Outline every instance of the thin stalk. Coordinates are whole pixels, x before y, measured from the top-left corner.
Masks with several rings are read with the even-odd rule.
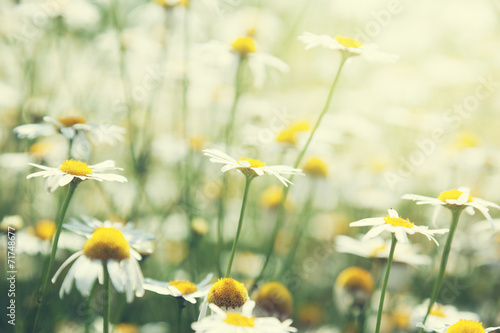
[[[177,321],[177,333],[181,333],[182,331],[182,313],[184,306],[184,299],[181,297],[177,297],[178,304]]]
[[[236,235],[234,240],[231,254],[226,273],[225,277],[227,278],[230,276],[232,265],[238,243],[239,238],[242,227],[244,215],[245,211],[250,184],[253,178],[253,176],[246,176],[245,188],[244,191],[238,224]]]
[[[235,116],[237,107],[242,90],[241,78],[243,65],[244,61],[244,58],[240,56],[239,59],[236,72],[234,86],[235,84],[235,93],[232,105],[230,112],[230,119],[227,125],[225,135],[225,141],[228,152],[232,142],[233,129],[235,120]]]
[[[342,53],[341,61],[328,95],[324,106],[317,120],[305,145],[300,152],[293,166],[297,168],[301,162],[312,140],[314,135],[324,116],[326,114],[330,107],[333,95],[335,90],[342,70],[348,57]],[[278,208],[277,216],[268,249],[267,248],[266,258],[259,274],[255,280],[251,289],[255,288],[257,284],[262,278],[265,270],[274,251],[274,247],[277,237],[278,232],[283,223],[284,213],[284,204],[287,198],[290,188],[291,187],[286,187],[284,190],[282,199]],[[295,176],[291,174],[290,180],[291,182]]]
[[[107,269],[107,263],[103,261],[103,273],[104,271],[103,289],[103,333],[109,333],[109,326],[110,306],[110,278],[109,273]]]
[[[95,283],[94,285],[91,289],[89,296],[87,298],[85,306],[85,321],[84,332],[86,333],[90,333],[91,319],[92,319],[91,310],[92,300],[92,296],[94,289]]]
[[[390,251],[386,268],[383,284],[381,292],[379,305],[377,317],[377,321],[375,333],[379,333],[380,331],[381,321],[385,296],[391,268],[395,249],[397,242],[397,238],[396,240],[395,234],[392,234],[392,239]]]
[[[427,319],[438,296],[442,285],[447,264],[448,259],[451,249],[453,239],[458,223],[459,219],[462,209],[452,209],[452,219],[447,239],[444,247],[439,270],[437,278],[434,284],[427,312],[422,323],[425,324]]]
[[[43,281],[41,293],[41,297],[39,299],[39,305],[37,309],[33,331],[34,333],[38,333],[37,328],[39,323],[40,317],[41,309],[45,300],[46,291],[49,279],[54,263],[59,239],[62,228],[63,223],[69,204],[79,183],[71,182],[69,186],[68,192],[65,200],[62,205],[57,215],[56,220],[56,232],[52,244],[52,248],[48,266],[44,276]]]

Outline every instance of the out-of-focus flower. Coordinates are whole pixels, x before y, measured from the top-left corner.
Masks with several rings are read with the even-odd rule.
[[[1,222],[0,225],[0,230],[5,231],[13,231],[8,229],[10,228],[8,227],[15,229],[15,231],[17,231],[23,228],[24,224],[22,217],[19,215],[8,215],[3,217]]]
[[[288,186],[288,184],[293,184],[287,179],[281,175],[303,175],[300,169],[293,168],[285,165],[267,166],[265,163],[258,160],[243,157],[239,160],[236,160],[221,151],[214,149],[207,149],[203,151],[206,156],[210,157],[210,162],[224,164],[224,165],[220,171],[225,172],[233,169],[237,169],[247,177],[252,177],[261,176],[267,173],[275,176],[283,185]]]
[[[40,136],[49,136],[59,133],[63,135],[72,142],[71,147],[71,154],[83,158],[88,159],[90,155],[90,149],[89,140],[98,143],[103,143],[113,145],[122,140],[125,132],[124,128],[118,126],[106,124],[95,124],[87,123],[83,117],[67,117],[55,118],[47,116],[43,120],[47,123],[21,125],[14,128],[15,134],[20,138],[24,138],[33,139]]]
[[[200,218],[194,218],[191,223],[191,229],[198,235],[202,236],[207,234],[209,230],[209,226],[208,222],[204,219]]]
[[[303,132],[310,130],[310,124],[304,121],[299,121],[301,122],[294,122],[288,126],[283,130],[279,133],[276,139],[277,142],[289,144],[294,146],[298,143],[297,142],[298,133]]]
[[[387,259],[389,255],[391,244],[391,240],[384,240],[380,237],[364,240],[359,240],[343,235],[339,235],[335,237],[336,249],[337,252],[345,253],[349,253],[368,258],[382,258]],[[396,247],[393,260],[395,262],[399,262],[411,265],[426,265],[431,263],[431,260],[429,256],[418,254],[414,245],[402,243]]]
[[[361,268],[353,266],[345,269],[339,274],[335,282],[334,289],[339,305],[345,311],[354,307],[360,310],[364,309],[370,299],[375,287],[375,283],[371,274],[367,271]]]
[[[426,330],[432,332],[432,331],[442,333],[461,333],[465,332],[478,333],[488,333],[500,329],[500,327],[494,327],[484,328],[481,322],[476,321],[472,320],[466,320],[460,319],[455,323],[451,325],[437,326],[436,327],[424,325],[420,323],[417,324],[417,327],[422,327]]]
[[[127,182],[127,179],[123,176],[105,172],[112,170],[124,170],[121,168],[115,167],[115,162],[111,160],[104,161],[95,165],[88,165],[84,162],[72,160],[66,160],[57,168],[49,167],[32,163],[28,164],[44,170],[30,174],[25,178],[29,179],[35,177],[42,177],[47,178],[45,185],[46,190],[53,192],[58,188],[66,185],[75,180],[82,181],[89,179],[100,181],[108,181]]]
[[[436,198],[429,197],[413,194],[406,194],[401,197],[405,199],[416,201],[417,205],[430,204],[436,207],[432,219],[435,224],[435,222],[442,206],[452,210],[459,209],[459,210],[463,209],[471,215],[474,215],[474,208],[478,209],[488,220],[492,220],[488,207],[492,207],[500,209],[500,206],[494,203],[475,197],[470,196],[470,188],[464,187],[443,192]]]
[[[65,268],[73,263],[62,284],[59,294],[61,298],[70,292],[74,281],[77,288],[83,296],[89,296],[90,292],[95,281],[103,282],[104,266],[105,264],[112,284],[118,292],[125,292],[128,304],[133,300],[134,296],[141,297],[144,293],[144,279],[138,261],[143,258],[135,249],[141,249],[141,244],[154,237],[133,228],[130,224],[112,223],[108,221],[102,222],[96,219],[84,217],[82,223],[75,219],[64,227],[81,235],[87,236],[87,240],[82,249],[71,256],[62,264],[52,279],[53,284]]]
[[[303,167],[303,172],[308,175],[310,175],[314,177],[326,178],[328,174],[328,169],[327,165],[323,160],[318,157],[310,157],[306,162]]]
[[[169,295],[182,298],[190,303],[195,304],[196,302],[196,298],[205,297],[211,287],[210,281],[214,274],[208,274],[200,283],[196,284],[189,281],[183,280],[181,281],[175,280],[167,282],[155,280],[147,277],[144,281],[144,289],[155,292],[162,295]]]
[[[192,328],[197,332],[204,333],[218,332],[223,333],[266,333],[271,332],[275,333],[296,332],[298,330],[290,326],[292,322],[290,319],[280,322],[277,318],[271,317],[253,317],[252,312],[255,305],[254,301],[249,301],[242,309],[242,313],[234,312],[229,312],[227,313],[213,304],[209,304],[213,313],[212,315],[204,318],[199,321],[192,324]]]
[[[403,243],[408,243],[408,234],[412,235],[417,233],[425,236],[430,240],[434,241],[438,246],[439,244],[433,236],[436,234],[443,234],[449,231],[446,229],[437,229],[431,230],[426,226],[418,226],[406,219],[406,220],[400,217],[396,210],[390,208],[388,212],[389,215],[384,217],[370,218],[363,219],[356,222],[350,223],[350,226],[358,227],[365,226],[373,226],[373,228],[368,231],[363,238],[364,240],[376,237],[377,236],[384,231],[388,231],[395,234],[397,240]]]
[[[270,186],[261,193],[260,198],[260,202],[261,206],[271,209],[278,207],[281,202],[283,195],[283,188],[279,186]]]
[[[442,305],[438,303],[434,303],[432,308],[426,321],[426,331],[431,332],[433,327],[443,327],[455,323],[460,320],[468,320],[479,321],[479,317],[476,313],[458,311],[457,308],[451,305]],[[426,300],[425,302],[415,308],[410,319],[414,326],[419,322],[422,322],[427,312],[429,304],[429,300]]]
[[[260,316],[271,316],[276,317],[282,320],[290,318],[293,306],[293,299],[289,290],[281,283],[276,281],[272,281],[264,284],[254,293],[253,298],[256,303],[256,307],[255,312]]]
[[[305,49],[308,50],[317,47],[321,47],[333,50],[338,50],[342,52],[347,56],[359,56],[369,62],[389,63],[394,62],[398,59],[398,55],[388,54],[378,50],[378,45],[370,43],[371,44],[364,44],[352,38],[342,37],[338,36],[334,38],[328,35],[318,35],[308,32],[304,32],[297,38],[306,45]]]

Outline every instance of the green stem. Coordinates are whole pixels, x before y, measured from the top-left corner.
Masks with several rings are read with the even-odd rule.
[[[246,176],[246,179],[244,193],[243,197],[242,202],[236,235],[234,240],[231,254],[226,273],[225,277],[227,278],[229,277],[231,272],[232,264],[235,254],[239,238],[242,227],[245,210],[250,184],[253,178],[253,176]]]
[[[240,56],[237,67],[235,78],[235,93],[232,105],[230,112],[230,119],[227,125],[225,135],[225,141],[228,152],[232,142],[232,137],[235,118],[236,111],[240,96],[242,91],[241,86],[241,79],[242,71],[244,60],[244,58]]]
[[[91,316],[92,296],[95,284],[94,285],[91,289],[89,296],[87,298],[85,306],[85,321],[84,332],[86,333],[90,333],[91,320],[92,316]]]
[[[293,166],[297,168],[301,162],[312,140],[314,135],[322,120],[322,119],[329,109],[331,104],[332,98],[338,82],[340,75],[348,56],[342,53],[341,61],[328,95],[325,104],[305,145],[300,152]],[[291,187],[286,187],[284,190],[282,199],[278,208],[277,216],[268,249],[267,248],[266,258],[259,274],[255,280],[251,289],[253,289],[262,278],[265,270],[269,262],[274,250],[274,246],[276,241],[278,232],[283,223],[284,213],[284,205]],[[289,180],[292,181],[295,175],[292,175]]]
[[[448,259],[451,249],[454,234],[458,225],[459,218],[462,211],[462,209],[452,209],[452,219],[447,239],[444,247],[439,270],[437,278],[434,284],[427,312],[423,321],[423,324],[425,324],[427,319],[438,296],[442,285],[447,264]]]
[[[41,297],[39,299],[39,305],[37,309],[33,331],[34,333],[38,333],[37,328],[39,323],[40,317],[41,309],[45,300],[45,297],[50,274],[54,265],[55,257],[58,245],[58,242],[62,228],[63,223],[69,204],[78,184],[72,181],[69,186],[68,192],[65,200],[63,204],[57,215],[56,220],[56,232],[52,244],[52,248],[48,266],[44,276],[43,281],[41,293]]]
[[[381,292],[379,305],[377,317],[377,321],[375,333],[379,333],[380,329],[383,310],[384,300],[388,282],[394,254],[395,249],[397,241],[397,240],[394,233],[392,235],[392,241],[389,255],[385,273],[383,284]]]
[[[109,273],[107,269],[107,263],[103,261],[103,273],[104,271],[103,289],[103,333],[109,333],[109,326],[110,306],[110,280]]]
[[[178,304],[177,321],[177,333],[181,333],[182,331],[182,313],[184,306],[184,299],[181,297],[177,297]]]

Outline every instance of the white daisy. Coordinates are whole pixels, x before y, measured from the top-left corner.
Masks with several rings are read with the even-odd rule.
[[[389,54],[379,51],[377,45],[372,43],[368,44],[364,44],[352,38],[342,37],[338,36],[334,38],[328,35],[318,35],[308,32],[304,32],[297,38],[306,45],[305,49],[308,50],[317,47],[321,47],[333,50],[339,50],[343,52],[348,56],[358,56],[369,62],[389,63],[394,62],[398,59],[398,55]]]
[[[455,323],[461,319],[479,321],[479,316],[472,312],[466,312],[458,311],[457,308],[451,305],[442,305],[438,303],[434,303],[432,308],[426,321],[426,325],[427,327],[426,331],[430,332],[432,327],[443,327],[452,323]],[[429,305],[429,301],[428,299],[416,307],[412,312],[411,318],[411,322],[415,325],[417,323],[422,321],[426,314]]]
[[[176,297],[180,297],[189,302],[195,304],[197,298],[205,297],[212,286],[210,282],[214,274],[208,274],[200,283],[196,284],[189,281],[181,281],[175,280],[167,282],[155,280],[150,278],[146,278],[144,284],[145,291],[146,290],[152,291],[162,295],[170,295]]]
[[[141,244],[147,240],[151,240],[153,236],[145,234],[138,230],[133,229],[129,224],[114,223],[107,221],[103,222],[83,216],[84,224],[74,219],[65,227],[70,230],[86,236],[87,240],[82,249],[71,256],[63,263],[51,280],[53,284],[68,265],[73,264],[63,282],[59,294],[61,298],[70,292],[74,281],[77,288],[83,296],[88,296],[96,279],[102,284],[104,275],[104,265],[106,265],[112,285],[119,292],[125,292],[128,304],[133,300],[134,296],[141,297],[144,293],[144,279],[138,261],[143,258],[136,250],[141,250]]]
[[[21,125],[13,129],[15,133],[19,138],[24,138],[33,139],[40,136],[49,136],[59,133],[63,135],[72,142],[71,147],[71,154],[81,158],[88,159],[90,155],[90,147],[89,140],[96,143],[103,143],[113,145],[120,141],[123,141],[125,129],[118,126],[107,124],[99,124],[87,123],[85,119],[81,117],[75,117],[55,118],[47,116],[43,118],[46,123]]]
[[[273,317],[257,318],[252,317],[252,312],[256,302],[250,301],[243,306],[241,313],[235,312],[230,312],[226,313],[214,304],[209,305],[213,314],[200,320],[192,324],[192,329],[200,333],[265,333],[296,332],[298,331],[289,325],[293,322],[289,319],[281,322],[276,318]]]
[[[342,253],[349,253],[368,258],[381,258],[388,259],[391,245],[391,240],[384,240],[380,237],[364,240],[360,240],[344,235],[339,235],[335,237],[336,251]],[[417,253],[417,250],[414,245],[402,243],[396,247],[393,259],[393,261],[403,263],[414,266],[415,265],[427,265],[431,263],[431,257]]]
[[[281,175],[304,175],[300,169],[294,168],[288,166],[282,165],[268,166],[263,162],[254,159],[242,157],[240,160],[236,160],[221,151],[214,149],[207,149],[203,151],[206,156],[210,157],[210,162],[224,164],[224,165],[221,169],[222,173],[233,169],[237,169],[248,177],[252,177],[261,176],[267,173],[275,176],[283,185],[288,186],[288,184],[293,184],[291,181]]]
[[[236,63],[243,60],[247,62],[253,77],[254,86],[258,88],[263,88],[267,75],[268,69],[273,69],[285,74],[289,71],[289,67],[283,60],[266,53],[258,51],[254,38],[250,36],[243,36],[235,39],[231,44],[218,41],[212,41],[204,45],[200,49],[200,56],[207,58],[207,56],[215,62],[225,66]]]
[[[448,325],[432,327],[419,323],[415,326],[421,327],[428,331],[433,331],[441,333],[461,333],[465,332],[476,333],[488,333],[500,329],[500,327],[490,327],[485,329],[482,324],[482,323],[477,321],[460,319],[452,325]]]
[[[384,217],[368,218],[360,220],[359,221],[350,223],[350,226],[360,227],[361,226],[373,226],[373,228],[368,231],[363,238],[363,240],[374,238],[384,231],[388,231],[395,234],[396,237],[399,242],[408,243],[407,235],[410,234],[412,235],[418,233],[424,235],[430,240],[434,241],[438,246],[439,244],[433,236],[435,234],[443,234],[449,231],[448,229],[441,229],[429,230],[427,226],[418,226],[406,219],[406,220],[400,217],[396,210],[390,208],[388,212],[389,215]]]
[[[79,181],[90,179],[101,181],[108,181],[127,182],[127,179],[123,176],[105,172],[112,170],[124,170],[121,168],[115,167],[115,161],[109,160],[90,166],[83,162],[70,159],[64,162],[57,168],[49,167],[32,163],[28,164],[43,170],[28,175],[26,178],[41,177],[47,178],[45,185],[45,188],[50,192],[54,191],[59,187],[65,186],[74,180]]]
[[[474,215],[474,208],[478,209],[490,222],[493,218],[490,216],[488,207],[492,207],[500,209],[500,206],[494,203],[478,198],[470,196],[470,188],[464,187],[459,187],[459,188],[443,192],[436,198],[412,194],[406,194],[402,196],[402,199],[415,200],[417,205],[430,204],[436,206],[432,219],[434,224],[440,211],[443,206],[450,209],[464,209],[469,215]]]

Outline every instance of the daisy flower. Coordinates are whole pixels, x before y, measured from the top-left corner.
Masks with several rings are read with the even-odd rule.
[[[395,234],[397,240],[404,243],[408,243],[408,234],[412,235],[418,233],[424,235],[430,240],[434,241],[438,246],[439,244],[433,236],[436,234],[443,234],[449,231],[446,229],[441,229],[429,230],[427,226],[418,226],[408,220],[410,219],[404,219],[400,217],[396,210],[392,209],[388,209],[388,216],[372,218],[366,218],[349,224],[353,227],[370,226],[374,227],[368,231],[363,238],[363,240],[374,238],[384,231],[388,231]]]
[[[500,329],[500,327],[490,327],[485,329],[482,324],[482,323],[477,321],[460,319],[452,325],[437,326],[435,327],[427,326],[419,322],[416,326],[421,327],[428,331],[433,331],[441,333],[460,333],[464,332],[477,333],[488,333]]]
[[[335,237],[336,251],[342,253],[349,253],[368,258],[382,258],[387,259],[389,255],[389,250],[391,246],[391,240],[384,240],[380,237],[364,240],[360,240],[343,235],[339,235]],[[418,254],[414,245],[410,244],[401,243],[395,250],[393,261],[403,263],[410,265],[423,265],[430,264],[431,260],[429,256]]]
[[[443,327],[451,323],[455,323],[460,320],[471,320],[478,321],[480,317],[476,314],[471,312],[466,312],[458,311],[457,308],[451,305],[442,305],[438,303],[434,303],[426,322],[426,331],[431,332],[433,327]],[[415,308],[412,312],[411,321],[415,324],[422,321],[425,316],[427,310],[429,305],[429,300],[427,300]]]
[[[200,283],[196,284],[189,281],[182,280],[182,281],[175,280],[167,282],[146,278],[144,284],[145,291],[146,290],[152,291],[162,295],[169,295],[182,298],[190,303],[195,304],[196,302],[196,298],[205,297],[211,287],[210,281],[214,274],[208,274]]]
[[[77,288],[83,296],[89,296],[93,285],[96,280],[103,285],[104,273],[104,266],[106,266],[112,284],[118,292],[125,292],[128,304],[133,300],[134,296],[141,297],[144,293],[144,279],[138,262],[143,257],[135,250],[141,250],[141,244],[154,238],[152,235],[145,234],[138,230],[133,229],[129,224],[114,223],[107,221],[103,222],[85,216],[82,223],[74,219],[65,227],[70,230],[86,236],[87,240],[84,244],[82,250],[75,253],[66,260],[57,271],[51,281],[55,283],[62,271],[68,266],[72,264],[62,284],[59,294],[61,298],[70,292],[74,281]]]
[[[83,181],[89,179],[100,181],[108,181],[127,182],[127,179],[123,176],[105,172],[112,170],[124,170],[121,168],[115,167],[115,161],[109,160],[90,166],[83,162],[71,159],[64,162],[57,168],[44,166],[39,164],[29,163],[29,165],[39,168],[43,170],[30,174],[25,178],[29,179],[35,177],[42,177],[47,178],[45,185],[45,187],[49,192],[53,192],[58,188],[66,185],[73,181]]]
[[[488,207],[492,207],[500,209],[500,206],[494,203],[478,198],[470,196],[470,188],[464,187],[443,192],[436,198],[412,194],[406,194],[402,196],[402,199],[406,199],[416,201],[417,205],[429,204],[435,206],[436,206],[432,219],[434,224],[440,211],[443,206],[452,210],[459,210],[464,209],[469,215],[474,215],[474,208],[480,211],[488,220],[492,220]]]
[[[270,174],[275,176],[283,185],[288,186],[288,184],[293,184],[291,181],[281,175],[305,175],[300,171],[302,170],[283,165],[268,166],[263,162],[254,159],[242,157],[240,160],[236,160],[221,151],[214,149],[207,149],[203,151],[206,156],[210,157],[210,161],[213,163],[225,164],[221,169],[222,173],[233,169],[237,169],[247,177],[252,177],[261,176],[265,174]]]
[[[268,69],[273,69],[282,73],[287,73],[290,67],[282,60],[269,54],[259,51],[256,42],[252,36],[240,36],[230,43],[218,41],[212,41],[204,45],[200,49],[200,57],[212,59],[220,65],[227,66],[243,60],[247,63],[253,77],[254,86],[260,89],[264,86],[267,76]]]
[[[213,314],[198,321],[192,324],[192,328],[195,332],[204,333],[266,333],[297,332],[297,329],[290,327],[292,321],[289,319],[282,322],[276,318],[272,317],[266,317],[256,318],[252,317],[252,312],[256,302],[250,301],[243,306],[241,313],[235,312],[226,313],[214,304],[209,304]]]
[[[14,128],[15,134],[20,138],[24,138],[33,139],[37,137],[53,135],[59,133],[66,137],[71,143],[71,155],[83,158],[88,159],[90,155],[90,147],[89,140],[96,143],[103,143],[113,145],[120,141],[123,141],[125,129],[118,126],[107,124],[101,124],[87,123],[84,117],[67,117],[55,118],[47,116],[42,119],[47,123],[21,125]]]
[[[372,43],[368,44],[364,44],[356,40],[351,38],[338,36],[334,38],[328,35],[318,35],[308,32],[303,32],[297,39],[307,45],[304,49],[308,50],[317,47],[321,47],[333,50],[339,50],[349,57],[352,56],[359,56],[369,62],[389,63],[394,62],[398,59],[398,55],[389,54],[379,51],[377,45]]]

